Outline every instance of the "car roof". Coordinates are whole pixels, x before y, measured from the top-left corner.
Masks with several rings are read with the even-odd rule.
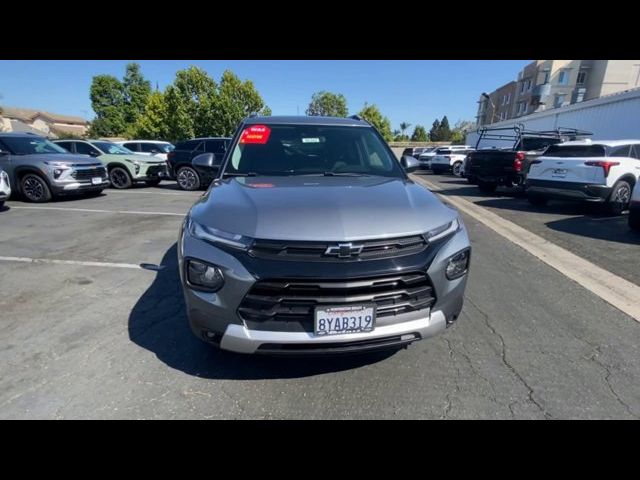
[[[589,139],[581,140],[568,141],[555,145],[559,147],[568,146],[575,146],[598,145],[602,145],[612,147],[631,144],[640,144],[640,140],[636,139],[610,140],[598,140],[594,141]]]
[[[41,135],[40,135],[32,133],[22,132],[0,132],[0,137],[19,137],[34,138],[32,137],[41,138],[46,138],[45,134]]]
[[[369,123],[359,118],[350,117],[348,118],[317,116],[257,116],[253,117],[249,117],[244,120],[244,124],[248,125],[263,124],[281,124],[304,125],[334,125],[355,126],[370,127]]]

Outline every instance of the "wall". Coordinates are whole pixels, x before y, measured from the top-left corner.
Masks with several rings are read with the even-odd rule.
[[[548,110],[509,121],[499,122],[490,127],[505,127],[520,123],[524,124],[525,128],[532,130],[551,130],[559,127],[576,128],[593,132],[592,140],[605,139],[609,140],[622,139],[640,139],[640,88],[628,92],[624,92],[556,109]],[[477,133],[473,132],[467,135],[466,143],[475,146],[478,137]]]

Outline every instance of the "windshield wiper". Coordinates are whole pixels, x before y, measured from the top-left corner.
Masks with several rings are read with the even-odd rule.
[[[254,177],[258,175],[254,172],[249,172],[247,173],[224,173],[223,176],[242,177]]]
[[[329,171],[322,174],[325,176],[348,176],[352,177],[359,176],[373,176],[371,175],[366,173],[350,172],[333,172]]]

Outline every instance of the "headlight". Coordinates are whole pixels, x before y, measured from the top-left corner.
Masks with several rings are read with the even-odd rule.
[[[7,181],[8,181],[8,176],[6,172],[2,170],[1,172],[0,170],[0,179]]]
[[[214,228],[201,225],[189,218],[187,222],[187,228],[189,233],[196,238],[215,244],[219,244],[239,249],[247,250],[251,246],[252,239],[239,234],[235,234],[219,230]]]
[[[467,273],[469,267],[470,255],[470,249],[468,248],[457,253],[450,258],[447,264],[445,272],[446,277],[450,280],[454,280],[461,277]]]
[[[70,168],[69,164],[63,162],[55,161],[44,161],[45,164],[49,166],[65,169],[66,169]]]
[[[189,259],[186,266],[187,272],[187,279],[189,286],[195,289],[210,292],[215,292],[221,289],[224,283],[224,278],[222,272],[218,267],[194,260]]]
[[[438,240],[458,231],[462,228],[462,224],[460,218],[455,218],[454,220],[446,224],[431,230],[426,233],[425,235],[428,241],[430,242]]]

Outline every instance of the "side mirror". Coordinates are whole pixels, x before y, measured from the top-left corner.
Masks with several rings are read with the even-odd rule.
[[[153,149],[149,152],[154,155],[157,154],[161,153],[161,151],[156,149]]]
[[[100,155],[97,151],[93,150],[90,150],[89,152],[89,156],[93,157],[97,157]]]
[[[406,156],[406,155],[401,158],[401,164],[405,171],[405,172],[410,173],[415,171],[419,169],[420,165],[419,161],[415,158],[411,156]]]
[[[216,156],[212,153],[204,153],[197,156],[192,159],[192,166],[199,167],[209,169],[217,169],[220,167],[217,165],[215,165]]]
[[[4,156],[9,154],[10,153],[6,151],[1,149],[0,147],[0,156]]]

